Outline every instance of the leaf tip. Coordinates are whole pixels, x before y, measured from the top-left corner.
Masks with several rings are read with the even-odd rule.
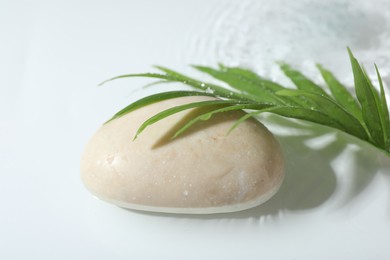
[[[100,87],[112,79],[107,79],[109,80],[105,80],[99,83],[97,86]]]
[[[119,117],[115,115],[113,116],[108,120],[103,123],[103,125],[105,125],[114,120]]]
[[[202,68],[202,66],[200,65],[194,64],[190,64],[190,68],[191,67],[198,70]]]
[[[381,75],[380,74],[379,69],[376,63],[374,63],[374,65],[379,81],[381,79]]]
[[[347,48],[347,50],[350,58],[351,60],[355,60],[357,58],[355,58],[351,49],[348,45]]]
[[[152,67],[156,69],[161,71],[166,72],[166,68],[162,66],[158,65],[153,65]]]
[[[217,64],[219,69],[222,70],[226,70],[227,67],[222,63],[219,63]]]

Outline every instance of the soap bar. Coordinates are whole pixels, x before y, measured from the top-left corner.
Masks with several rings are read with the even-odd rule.
[[[284,178],[284,162],[280,146],[268,129],[255,119],[246,120],[228,134],[229,130],[236,120],[246,114],[242,111],[234,111],[216,114],[208,120],[197,123],[175,139],[170,137],[193,116],[200,113],[200,109],[187,110],[168,117],[148,127],[134,141],[133,138],[139,126],[148,118],[163,110],[190,102],[196,102],[212,99],[208,97],[182,97],[158,102],[141,108],[101,126],[86,146],[81,161],[81,177],[87,189],[98,198],[122,207],[137,210],[171,213],[202,214],[231,212],[243,210],[257,206],[265,202],[277,192]]]

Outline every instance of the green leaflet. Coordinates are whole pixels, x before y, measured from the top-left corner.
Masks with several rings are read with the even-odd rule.
[[[208,74],[217,79],[225,82],[235,89],[239,91],[244,94],[247,94],[249,98],[255,101],[262,102],[266,102],[278,104],[285,104],[284,100],[277,96],[274,92],[270,90],[262,84],[257,84],[252,81],[247,79],[246,76],[238,75],[234,73],[217,70],[209,67],[201,66],[192,66],[200,71]]]
[[[218,64],[218,67],[220,71],[227,72],[233,74],[239,75],[248,79],[252,79],[255,83],[256,81],[261,79],[261,77],[251,70],[245,68],[235,67],[228,67],[222,64]],[[279,85],[279,88],[271,89],[275,91],[277,90],[280,90],[280,88],[284,88],[283,87]]]
[[[136,134],[135,138],[147,127],[173,114],[192,108],[202,108],[177,131],[172,137],[176,137],[201,120],[208,120],[215,114],[235,110],[247,109],[251,112],[244,115],[234,123],[229,132],[251,116],[264,112],[269,112],[285,117],[299,119],[337,129],[370,143],[390,156],[390,119],[382,79],[376,67],[380,88],[379,92],[375,89],[367,75],[356,59],[348,48],[354,77],[356,98],[337,80],[331,72],[325,69],[321,65],[317,66],[329,89],[330,94],[298,71],[285,64],[280,65],[282,70],[294,83],[298,89],[288,88],[270,80],[266,79],[247,69],[236,67],[227,67],[220,64],[217,69],[203,66],[195,66],[196,69],[228,84],[233,90],[217,85],[203,82],[164,67],[159,66],[155,67],[164,73],[127,74],[110,79],[102,83],[115,79],[131,77],[143,77],[160,79],[157,83],[182,83],[191,87],[197,91],[170,91],[152,95],[139,100],[119,111],[110,120],[115,119],[143,106],[171,98],[187,96],[208,96],[215,97],[220,99],[185,104],[164,110],[148,119],[141,125]]]
[[[245,69],[237,67],[226,67],[220,64],[219,66],[220,70],[234,75],[240,76],[243,80],[251,82],[256,85],[263,88],[267,89],[269,91],[275,92],[279,90],[284,89],[284,87],[277,83],[270,80],[265,79],[261,77],[252,71],[248,69]]]
[[[336,121],[328,115],[318,110],[308,108],[296,107],[273,107],[275,108],[270,108],[262,112],[269,112],[277,114],[284,117],[303,120],[334,128],[345,132],[345,127],[337,121]]]
[[[262,78],[252,71],[248,69],[239,68],[235,67],[226,67],[220,64],[219,66],[220,70],[225,75],[221,75],[218,79],[224,81],[239,90],[245,84],[247,88],[240,91],[247,91],[246,89],[248,88],[258,92],[254,94],[259,96],[264,99],[264,96],[269,97],[275,104],[284,105],[288,104],[294,106],[298,105],[303,106],[308,105],[309,102],[303,98],[296,99],[292,99],[288,97],[280,97],[274,93],[285,88],[283,86],[273,81]],[[228,79],[232,77],[236,78],[233,82]],[[210,72],[204,71],[205,72],[210,74]]]
[[[159,81],[155,81],[147,84],[142,87],[143,88],[147,88],[158,85],[163,84],[176,83],[175,81],[165,80],[157,80]]]
[[[291,68],[291,66],[285,63],[280,63],[280,67],[281,69],[287,77],[291,79],[291,81],[295,84],[298,89],[316,93],[324,95],[328,95],[327,94],[322,88],[306,77],[300,72]]]
[[[355,88],[356,94],[362,108],[363,119],[370,133],[373,143],[377,146],[383,149],[386,149],[385,135],[384,133],[385,129],[384,122],[385,121],[383,112],[381,114],[382,108],[379,99],[378,94],[366,74],[350,50],[348,49],[349,54],[353,72],[354,76]]]
[[[166,73],[166,76],[172,80],[183,83],[190,86],[213,94],[216,96],[218,96],[226,98],[236,98],[240,99],[240,96],[236,93],[228,90],[224,88],[213,84],[207,83],[200,81],[194,79],[177,72],[161,66],[154,66],[158,69]]]
[[[293,96],[305,96],[313,101],[317,106],[310,109],[320,111],[324,114],[327,115],[330,120],[337,123],[340,127],[337,127],[341,130],[357,137],[364,140],[369,141],[369,137],[366,132],[364,127],[358,119],[348,112],[334,101],[326,96],[312,92],[301,90],[291,90],[285,89],[276,93],[280,95]],[[325,122],[321,124],[329,125],[330,123]]]
[[[153,73],[148,73],[126,74],[111,78],[99,84],[99,86],[103,85],[110,81],[118,79],[135,77],[154,78],[160,79],[170,83],[174,82],[179,83],[185,84],[194,88],[202,91],[209,92],[215,96],[218,96],[226,98],[239,98],[236,93],[227,90],[219,86],[212,84],[202,82],[191,78],[184,75],[160,66],[155,66],[157,68],[166,73],[167,74]],[[159,83],[161,84],[161,80]]]
[[[236,128],[242,123],[250,118],[255,116],[263,112],[266,112],[262,110],[257,111],[248,113],[247,113],[235,122],[228,131],[228,134]]]
[[[229,131],[229,132],[233,130],[240,124],[251,117],[252,117],[261,113],[268,112],[276,114],[284,117],[303,120],[327,126],[338,129],[344,131],[344,126],[337,121],[336,121],[328,115],[320,111],[313,109],[299,107],[283,106],[270,106],[261,109],[257,111],[249,113],[245,115],[238,120],[234,124]]]
[[[213,96],[212,94],[204,93],[205,92],[187,91],[171,91],[169,92],[165,92],[152,95],[148,96],[137,101],[127,106],[118,112],[110,119],[105,123],[107,123],[115,119],[123,116],[137,109],[153,103],[159,102],[165,100],[179,97],[192,96]]]
[[[378,69],[376,65],[375,66],[375,67],[380,87],[380,97],[381,109],[381,113],[383,121],[382,123],[383,125],[383,130],[385,142],[385,147],[387,147],[387,150],[390,151],[390,121],[388,108],[384,90],[382,79]]]
[[[330,71],[325,69],[319,64],[317,64],[317,67],[330,90],[332,95],[338,103],[341,106],[361,121],[362,121],[362,112],[360,107],[356,100],[343,84],[341,84]]]
[[[265,104],[241,104],[239,105],[234,105],[221,108],[217,109],[211,111],[200,115],[190,120],[174,134],[173,138],[174,138],[180,135],[189,128],[196,123],[202,120],[207,120],[211,118],[214,114],[220,113],[237,110],[250,109],[262,109],[268,107],[272,106],[271,105]],[[227,134],[233,130],[232,127],[228,132]],[[236,126],[238,125],[232,125],[236,127]]]
[[[176,106],[165,110],[151,117],[144,122],[138,129],[134,138],[135,139],[137,138],[139,134],[149,126],[167,117],[180,112],[186,110],[193,108],[195,108],[217,106],[235,105],[239,102],[236,101],[228,100],[212,100],[208,101],[205,101],[190,103],[183,105]]]
[[[133,77],[142,77],[155,78],[162,79],[168,81],[170,81],[169,76],[161,74],[155,73],[141,73],[137,74],[127,74],[114,77],[104,81],[99,84],[99,86],[101,86],[109,82],[117,79]],[[173,81],[178,81],[175,79],[173,79]]]

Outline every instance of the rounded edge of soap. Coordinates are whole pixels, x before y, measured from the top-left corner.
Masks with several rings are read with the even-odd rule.
[[[284,179],[284,173],[282,173],[279,181],[271,190],[264,194],[250,201],[243,203],[228,205],[212,207],[199,208],[195,207],[185,207],[187,208],[179,207],[160,207],[144,205],[137,204],[124,202],[110,199],[97,195],[93,191],[89,190],[93,195],[97,199],[113,204],[124,209],[129,210],[142,211],[148,213],[153,213],[180,214],[192,214],[196,215],[209,214],[215,214],[232,213],[246,210],[254,208],[259,206],[263,204],[273,197],[279,190],[283,183]]]

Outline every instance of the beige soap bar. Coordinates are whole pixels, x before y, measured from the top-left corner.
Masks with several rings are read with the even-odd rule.
[[[149,127],[134,141],[132,140],[138,127],[149,117],[165,109],[190,102],[206,100],[210,97],[185,97],[159,102],[134,111],[101,127],[86,146],[81,162],[81,177],[88,190],[97,197],[122,207],[138,210],[173,213],[187,213],[202,214],[238,211],[257,206],[267,200],[276,193],[282,183],[284,164],[280,147],[271,133],[260,123],[252,119],[245,121],[227,136],[227,132],[235,121],[245,114],[241,111],[236,111],[218,114],[208,120],[198,123],[174,140],[170,139],[172,135],[188,118],[200,110],[188,110],[164,119]]]

